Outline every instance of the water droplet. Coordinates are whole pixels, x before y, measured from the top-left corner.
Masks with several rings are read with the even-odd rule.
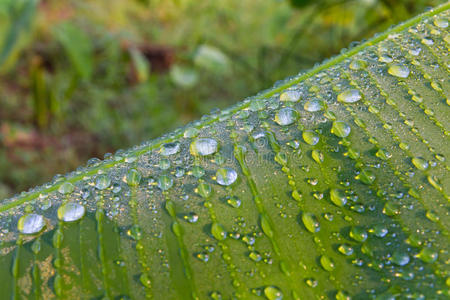
[[[447,20],[443,18],[437,18],[434,20],[434,24],[438,27],[443,28],[447,28],[448,26],[448,20]]]
[[[262,258],[261,254],[256,251],[251,251],[249,254],[249,258],[254,261],[257,262],[261,261],[262,259]]]
[[[298,114],[297,111],[289,107],[287,107],[280,109],[276,114],[274,120],[276,123],[282,126],[286,126],[291,124],[295,122],[298,118]]]
[[[196,258],[200,260],[200,261],[207,262],[209,261],[209,255],[208,253],[200,252],[201,253],[197,253],[195,256]]]
[[[227,233],[223,226],[220,224],[216,222],[214,222],[211,227],[211,232],[215,239],[216,238],[218,240],[223,240],[227,237]]]
[[[386,54],[384,54],[380,56],[379,59],[380,62],[389,63],[390,63],[394,60],[393,59],[390,55]]]
[[[186,138],[193,138],[197,136],[199,132],[199,130],[198,129],[194,127],[191,127],[186,129],[183,136]]]
[[[366,67],[366,62],[362,60],[355,59],[354,61],[353,59],[349,66],[350,69],[355,70],[360,70]]]
[[[96,180],[95,187],[100,190],[103,190],[107,188],[111,185],[111,180],[109,177],[109,176],[103,174],[98,176],[97,176]]]
[[[279,300],[283,299],[283,294],[280,289],[274,286],[266,286],[264,290],[264,294],[268,300]]]
[[[352,299],[350,295],[346,292],[341,290],[339,290],[336,295],[336,300],[350,300]]]
[[[142,237],[142,232],[141,228],[137,225],[133,225],[127,232],[127,235],[132,238],[136,241],[140,240]]]
[[[280,96],[280,101],[283,101],[296,102],[300,99],[300,95],[301,95],[299,91],[291,90],[287,90],[289,91],[283,92]]]
[[[350,133],[351,132],[351,128],[346,122],[342,121],[334,121],[330,132],[337,136],[343,138],[347,137]]]
[[[320,164],[321,163],[324,161],[324,154],[319,150],[315,149],[311,152],[311,156],[314,160],[316,162]]]
[[[323,101],[319,100],[309,100],[311,101],[307,101],[304,105],[304,109],[309,112],[315,112],[323,110],[325,106]]]
[[[184,214],[184,219],[190,223],[196,223],[198,221],[199,217],[196,213],[192,212],[189,213],[185,215]]]
[[[241,205],[241,201],[238,197],[234,196],[230,196],[226,198],[227,203],[231,206],[235,208],[239,208]]]
[[[303,139],[307,144],[311,145],[315,145],[319,142],[320,138],[318,134],[311,130],[305,130],[307,131],[303,131],[302,135]]]
[[[347,201],[347,198],[343,190],[339,189],[331,189],[330,192],[330,198],[333,203],[338,206],[341,207],[345,205]]]
[[[170,168],[171,164],[170,160],[166,158],[164,158],[160,160],[158,165],[161,170],[166,170]]]
[[[74,185],[72,183],[68,182],[65,182],[59,186],[58,191],[59,193],[64,194],[68,194],[73,192],[74,190]]]
[[[438,257],[438,253],[433,249],[428,247],[424,248],[423,248],[418,255],[418,256],[423,262],[428,263],[432,263],[436,261]]]
[[[209,184],[205,183],[201,183],[197,186],[196,191],[200,196],[201,196],[206,199],[209,198],[212,192],[211,186]]]
[[[366,169],[362,169],[358,175],[355,178],[368,185],[372,184],[375,181],[376,177],[372,170]]]
[[[179,152],[180,148],[180,144],[177,142],[173,142],[171,143],[167,143],[161,146],[160,150],[160,154],[164,156],[174,155],[175,154]]]
[[[335,265],[333,261],[330,257],[323,255],[320,258],[320,262],[322,266],[325,270],[330,272],[334,270],[335,266]]]
[[[142,178],[142,177],[141,173],[137,170],[136,169],[132,169],[127,173],[126,180],[127,184],[134,187],[138,186]]]
[[[228,186],[232,184],[236,181],[237,177],[237,173],[234,169],[226,167],[227,168],[221,168],[217,170],[216,175],[216,180],[219,184],[224,186]]]
[[[146,273],[142,273],[144,274],[141,274],[139,279],[142,285],[147,288],[151,288],[151,281],[147,274]]]
[[[406,78],[409,76],[410,72],[409,68],[407,66],[403,65],[396,64],[389,67],[388,72],[390,74],[394,76],[402,78]]]
[[[376,236],[382,238],[388,233],[388,230],[384,224],[378,224],[374,226],[374,228],[370,231]]]
[[[363,242],[367,239],[368,235],[366,230],[363,227],[359,226],[353,226],[350,232],[350,237],[354,240],[359,242]]]
[[[84,216],[85,212],[85,207],[77,203],[70,202],[72,203],[68,203],[64,204],[58,208],[57,215],[59,220],[66,222],[71,222],[76,221],[80,219]]]
[[[352,247],[350,245],[346,244],[342,244],[338,247],[338,251],[344,255],[348,256],[352,255],[354,251]]]
[[[214,291],[210,293],[210,298],[213,300],[222,300],[222,294],[221,296],[220,292],[216,291]]]
[[[375,155],[379,158],[386,161],[387,160],[391,158],[392,156],[392,154],[385,149],[384,148],[380,148],[380,150],[379,148]]]
[[[429,167],[429,163],[423,158],[421,157],[414,157],[413,159],[412,157],[412,162],[415,167],[420,170],[424,171]]]
[[[347,103],[353,103],[357,102],[361,99],[361,95],[359,91],[360,90],[353,89],[349,89],[351,90],[347,90],[341,93],[337,96],[337,100],[340,102]]]
[[[20,233],[25,234],[34,234],[38,233],[44,228],[45,224],[45,222],[43,217],[44,216],[32,213],[22,216],[18,221],[18,229]]]
[[[314,214],[306,212],[302,214],[302,221],[307,230],[312,233],[317,232],[320,230],[320,224]]]
[[[410,259],[410,258],[407,253],[399,251],[395,251],[392,256],[391,259],[391,261],[397,265],[402,266],[403,266],[409,263]]]
[[[160,175],[158,179],[158,187],[162,190],[164,191],[170,189],[173,185],[173,180],[170,176],[166,175]]]
[[[305,283],[310,287],[314,288],[317,287],[318,283],[318,281],[316,279],[312,278],[307,278],[306,280],[305,278]]]
[[[210,155],[218,151],[218,144],[216,140],[211,138],[198,138],[191,143],[190,148],[190,153],[195,156],[199,156],[197,155],[203,156]]]

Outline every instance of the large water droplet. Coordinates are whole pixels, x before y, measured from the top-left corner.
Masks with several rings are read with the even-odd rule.
[[[335,266],[335,265],[333,261],[330,257],[323,255],[320,258],[320,262],[322,266],[325,270],[330,272],[334,270]]]
[[[59,193],[64,194],[68,194],[73,192],[74,190],[74,185],[72,183],[68,182],[64,182],[63,184],[59,186],[58,191]]]
[[[395,251],[391,258],[391,261],[397,265],[402,266],[403,266],[409,263],[410,259],[410,258],[407,253],[399,251]]]
[[[311,101],[307,101],[304,105],[304,109],[309,112],[316,112],[324,109],[325,105],[324,105],[323,101],[319,100],[309,100]]]
[[[388,72],[390,74],[394,76],[402,78],[406,78],[409,76],[410,72],[409,68],[408,67],[404,65],[400,65],[396,64],[389,67]]]
[[[381,159],[386,161],[387,160],[391,158],[392,156],[392,154],[385,149],[384,148],[380,148],[380,150],[379,148],[375,155]]]
[[[345,205],[347,201],[347,198],[343,190],[339,189],[331,189],[330,192],[330,198],[333,203],[338,206],[341,207]]]
[[[429,166],[429,164],[424,158],[420,157],[414,157],[413,159],[412,157],[412,162],[416,168],[423,171],[427,169]]]
[[[434,20],[434,24],[438,27],[443,28],[447,28],[448,26],[448,20],[447,20],[443,18],[437,18]]]
[[[177,142],[173,142],[171,143],[167,143],[161,146],[160,151],[161,155],[166,156],[172,155],[178,153],[180,149],[180,144]]]
[[[25,234],[35,234],[40,232],[44,227],[45,226],[45,222],[43,217],[44,216],[32,213],[22,216],[18,221],[18,229],[20,233]]]
[[[190,148],[190,152],[192,155],[199,156],[197,155],[203,156],[210,155],[218,151],[218,144],[216,140],[211,138],[198,138],[191,143]]]
[[[281,109],[276,113],[274,121],[278,124],[282,126],[286,126],[291,124],[295,122],[297,120],[298,116],[297,111],[289,107],[286,107]]]
[[[136,169],[132,169],[127,173],[126,180],[127,184],[134,187],[138,186],[142,178],[142,177],[141,173],[137,170]]]
[[[220,224],[216,222],[214,222],[211,227],[211,232],[215,239],[216,238],[218,240],[223,240],[227,237],[227,233],[224,227]]]
[[[350,245],[346,244],[342,244],[338,247],[338,251],[344,255],[348,256],[352,255],[354,251],[352,247]]]
[[[358,175],[356,176],[356,180],[357,179],[364,183],[368,185],[372,184],[375,181],[376,177],[372,170],[366,169],[362,169]]]
[[[107,188],[111,185],[111,180],[109,177],[109,176],[103,174],[98,176],[97,176],[96,180],[95,187],[100,190],[103,190]]]
[[[85,207],[77,203],[66,203],[59,207],[57,213],[58,219],[65,222],[71,222],[76,221],[80,219],[84,216],[85,212]]]
[[[359,242],[363,242],[367,239],[368,235],[366,230],[362,227],[358,226],[353,226],[350,232],[350,237],[354,240]]]
[[[343,92],[338,95],[337,99],[339,102],[348,103],[353,103],[357,102],[361,99],[361,95],[359,91],[359,90],[354,89],[350,89]]]
[[[335,134],[337,136],[342,138],[346,137],[350,134],[351,130],[351,128],[346,122],[342,121],[334,121],[331,129],[331,133]]]
[[[320,229],[320,224],[318,220],[314,214],[306,212],[302,214],[302,221],[307,230],[311,232],[311,233],[318,232]]]
[[[423,248],[418,255],[419,258],[426,263],[432,263],[436,261],[438,257],[438,253],[432,248],[426,247],[427,248]]]
[[[280,101],[284,101],[297,102],[300,98],[300,92],[298,91],[293,90],[289,90],[285,92],[283,92],[280,96]]]
[[[162,190],[164,191],[170,189],[173,185],[173,180],[170,176],[166,175],[160,175],[158,179],[158,187]]]
[[[264,294],[268,300],[282,300],[283,298],[283,294],[280,289],[274,286],[266,286],[264,290]]]
[[[318,134],[311,130],[307,130],[302,133],[302,136],[305,142],[310,145],[315,145],[319,142],[320,138]]]
[[[225,168],[221,168],[217,170],[216,175],[216,180],[219,184],[224,186],[228,186],[232,184],[236,181],[237,177],[237,173],[234,169],[226,167]]]

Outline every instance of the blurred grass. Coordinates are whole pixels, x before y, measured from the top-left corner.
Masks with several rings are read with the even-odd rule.
[[[435,0],[225,0],[220,1],[166,0],[98,0],[94,1],[18,0],[1,0],[0,5],[0,128],[0,199],[49,180],[53,174],[68,172],[92,157],[102,157],[104,153],[116,151],[155,137],[217,108],[223,108],[272,85],[275,81],[297,73],[337,53],[352,42],[371,37],[375,33],[421,12],[427,7],[446,2]]]

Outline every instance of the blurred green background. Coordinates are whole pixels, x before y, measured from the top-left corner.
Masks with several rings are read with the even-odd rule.
[[[312,67],[316,63],[336,54],[352,42],[367,38],[444,1],[432,0],[256,0],[66,0],[0,0],[0,199],[50,180],[54,174],[71,171],[92,157],[102,158],[105,153],[128,147],[158,136],[218,108],[223,108],[272,85],[275,81]]]

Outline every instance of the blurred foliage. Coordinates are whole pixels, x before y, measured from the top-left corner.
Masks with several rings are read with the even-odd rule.
[[[160,135],[216,108],[222,108],[271,85],[277,80],[297,73],[337,53],[352,42],[364,39],[443,1],[433,0],[231,0],[214,1],[172,0],[133,1],[117,0],[76,1],[40,0],[0,0],[0,160],[0,198],[49,180],[49,176],[68,171],[92,157],[101,157],[103,153],[114,151]]]

